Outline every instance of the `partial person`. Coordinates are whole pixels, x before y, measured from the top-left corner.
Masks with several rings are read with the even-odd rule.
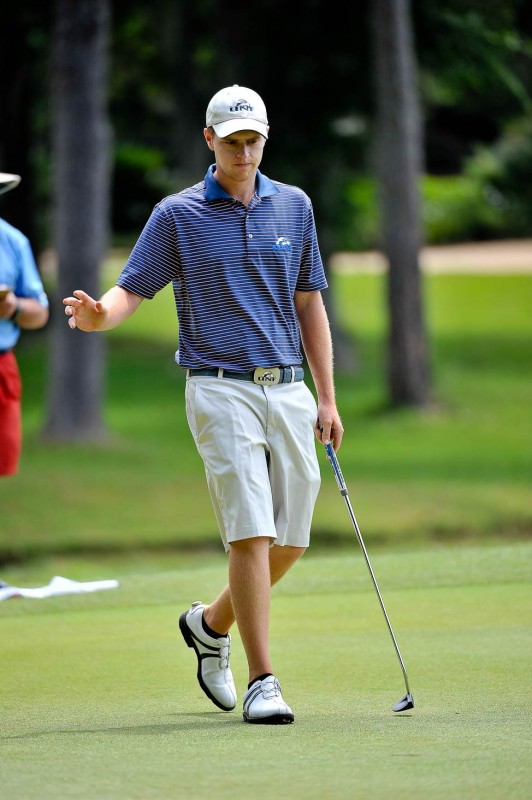
[[[98,301],[78,289],[63,301],[70,328],[99,332],[116,327],[171,281],[180,328],[176,363],[186,370],[185,403],[190,430],[205,467],[208,487],[229,564],[229,583],[209,605],[198,601],[180,616],[180,628],[186,644],[196,652],[199,685],[216,706],[228,712],[236,707],[237,695],[230,665],[230,630],[236,621],[248,662],[249,682],[243,696],[243,720],[255,724],[293,723],[294,713],[283,697],[276,670],[270,658],[269,637],[271,586],[281,579],[308,547],[313,510],[321,481],[314,437],[340,448],[343,430],[335,399],[331,335],[321,293],[327,286],[317,240],[311,200],[301,189],[268,178],[259,170],[269,132],[266,109],[261,97],[251,89],[236,85],[218,91],[208,104],[203,136],[215,160],[202,181],[161,201],[155,207],[116,284]],[[309,365],[318,403],[304,381],[303,352]]]
[[[43,328],[48,319],[48,302],[29,242],[26,236],[0,217],[0,476],[11,476],[18,472],[22,441],[21,402],[22,386],[20,374],[14,350],[22,330]],[[0,194],[19,185],[21,176],[0,172]]]

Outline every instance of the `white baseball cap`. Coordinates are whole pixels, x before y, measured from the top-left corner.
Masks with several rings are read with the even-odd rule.
[[[6,192],[15,187],[20,183],[21,177],[18,175],[6,173],[0,173],[0,194]]]
[[[263,137],[268,138],[268,122],[266,109],[264,103],[259,95],[250,89],[236,84],[221,90],[214,95],[208,105],[206,115],[206,127],[213,127],[217,136],[222,138],[242,130],[251,130],[260,133]]]

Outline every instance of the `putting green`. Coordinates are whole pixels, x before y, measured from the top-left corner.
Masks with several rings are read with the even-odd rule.
[[[54,598],[42,601],[12,600],[0,604],[2,647],[0,794],[10,800],[82,798],[195,798],[302,798],[310,800],[325,798],[460,798],[529,798],[532,771],[530,764],[531,544],[517,543],[499,547],[445,547],[370,555],[408,672],[417,707],[399,716],[389,709],[404,692],[402,674],[362,557],[355,544],[348,554],[306,557],[275,591],[272,607],[272,651],[285,696],[297,715],[295,725],[273,728],[243,725],[239,709],[230,715],[214,709],[195,682],[195,658],[178,637],[177,615],[193,599],[211,597],[225,581],[226,559],[213,557],[164,571],[117,572],[121,589],[92,595]],[[232,667],[241,694],[246,681],[243,652],[237,634],[233,640]],[[94,579],[105,576],[78,565],[77,579]]]

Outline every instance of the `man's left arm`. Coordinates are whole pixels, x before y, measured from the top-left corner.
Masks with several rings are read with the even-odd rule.
[[[333,375],[333,349],[329,323],[320,291],[306,292],[296,291],[294,300],[299,323],[304,350],[312,375],[318,398],[318,417],[315,428],[316,438],[322,443],[332,442],[336,450],[340,449],[343,433],[343,428],[336,404]]]
[[[13,321],[19,327],[25,329],[35,329],[43,327],[47,322],[49,313],[48,307],[42,304],[39,300],[29,297],[17,297],[14,292],[10,292],[3,301],[0,301],[0,319],[9,320]]]
[[[17,244],[16,260],[18,273],[15,285],[0,304],[0,319],[13,321],[20,329],[35,329],[43,327],[49,318],[48,302],[29,241],[25,236]]]

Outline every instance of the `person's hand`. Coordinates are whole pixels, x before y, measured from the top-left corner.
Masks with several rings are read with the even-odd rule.
[[[16,296],[11,289],[5,296],[4,298],[0,298],[0,319],[5,320],[9,320],[13,314],[17,307],[18,302]]]
[[[318,404],[318,416],[315,427],[315,435],[318,441],[324,445],[332,443],[336,452],[339,450],[341,445],[344,429],[336,407],[332,405]]]
[[[72,296],[64,299],[65,313],[69,318],[68,323],[71,329],[78,328],[83,331],[89,332],[101,329],[104,325],[107,317],[107,312],[101,301],[97,301],[81,290],[75,290]]]

